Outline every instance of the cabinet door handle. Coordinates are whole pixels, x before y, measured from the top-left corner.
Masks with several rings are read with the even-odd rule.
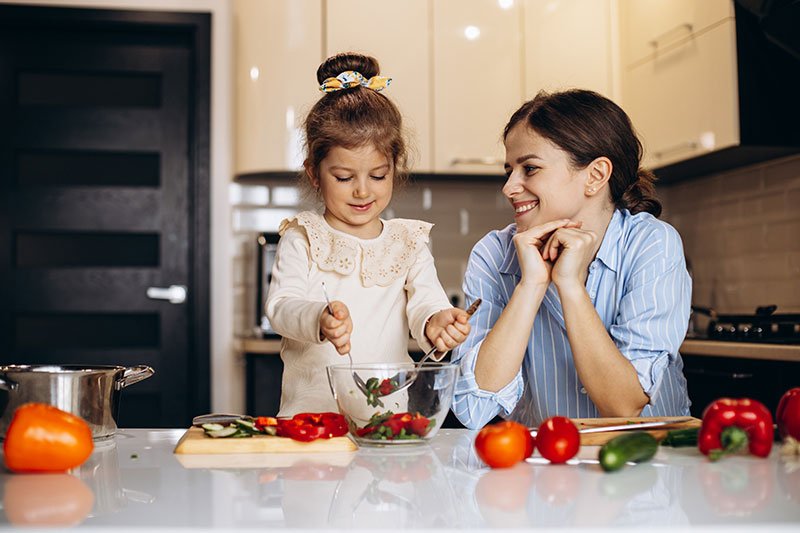
[[[754,374],[748,373],[727,372],[713,371],[707,371],[695,369],[686,369],[686,373],[690,374],[731,379],[735,380],[744,379],[752,379]]]
[[[655,49],[658,49],[661,41],[681,31],[685,31],[687,35],[691,35],[694,26],[690,23],[682,23],[653,38],[653,39],[648,42],[649,45]]]
[[[466,158],[456,157],[451,160],[451,166],[464,165],[472,165],[495,166],[501,166],[503,162],[496,158],[490,157],[484,157]]]
[[[698,148],[699,144],[694,141],[685,141],[678,144],[653,152],[653,156],[659,159],[664,157],[669,154],[679,152],[690,150],[694,150]]]

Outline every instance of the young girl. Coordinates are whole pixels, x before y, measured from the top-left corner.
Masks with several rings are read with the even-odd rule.
[[[284,364],[280,417],[307,411],[337,411],[324,371],[327,365],[345,362],[339,356],[350,353],[354,362],[411,362],[407,349],[409,330],[423,350],[448,351],[464,340],[470,329],[466,312],[452,307],[438,280],[432,256],[426,244],[432,224],[415,220],[378,218],[391,201],[393,187],[407,176],[407,152],[402,133],[401,115],[395,105],[380,92],[391,80],[379,76],[379,63],[371,57],[348,53],[330,57],[318,68],[317,79],[324,94],[307,115],[305,126],[307,157],[304,164],[308,183],[324,204],[323,215],[308,211],[283,222],[265,310],[271,324],[282,337],[281,356]],[[323,290],[323,281],[332,300],[333,315],[328,311]]]
[[[553,414],[574,417],[615,417],[689,415],[689,400],[678,349],[685,335],[690,311],[691,281],[686,268],[681,239],[673,227],[657,219],[662,207],[653,195],[653,174],[639,167],[642,149],[625,112],[610,100],[590,91],[576,90],[552,94],[539,94],[513,114],[504,131],[507,181],[502,189],[513,210],[515,223],[485,236],[472,250],[463,286],[468,300],[483,298],[469,338],[453,355],[463,371],[456,388],[453,410],[466,426],[477,429],[498,414],[534,427]]]

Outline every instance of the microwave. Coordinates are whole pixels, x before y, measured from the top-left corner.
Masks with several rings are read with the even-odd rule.
[[[264,338],[280,338],[280,336],[273,330],[265,313],[265,303],[269,289],[278,241],[280,237],[278,233],[260,233],[257,237],[257,266],[256,271],[258,277],[256,287],[256,330]]]

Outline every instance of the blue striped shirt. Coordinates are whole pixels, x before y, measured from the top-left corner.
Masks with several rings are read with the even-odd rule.
[[[595,259],[590,264],[586,287],[594,306],[608,333],[624,357],[630,361],[649,400],[640,416],[680,416],[689,414],[689,402],[679,349],[687,330],[691,298],[691,279],[687,272],[681,238],[673,227],[647,213],[632,215],[626,210],[615,210]],[[471,320],[472,330],[466,341],[453,351],[453,361],[461,366],[461,375],[456,385],[453,410],[462,423],[472,429],[481,427],[498,415],[535,427],[550,416],[595,417],[601,416],[581,384],[574,365],[556,285],[550,283],[535,319],[521,367],[515,378],[497,393],[479,389],[474,376],[475,363],[483,340],[500,316],[521,276],[513,239],[517,225],[512,224],[502,230],[492,231],[478,242],[471,252],[463,286],[468,304],[480,297],[484,302]]]

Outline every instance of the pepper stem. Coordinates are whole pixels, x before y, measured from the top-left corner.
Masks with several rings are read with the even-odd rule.
[[[736,453],[746,448],[748,444],[748,437],[747,433],[744,429],[734,426],[728,426],[721,432],[720,439],[723,448],[716,449],[709,451],[709,457],[712,461],[716,461],[725,455]]]

